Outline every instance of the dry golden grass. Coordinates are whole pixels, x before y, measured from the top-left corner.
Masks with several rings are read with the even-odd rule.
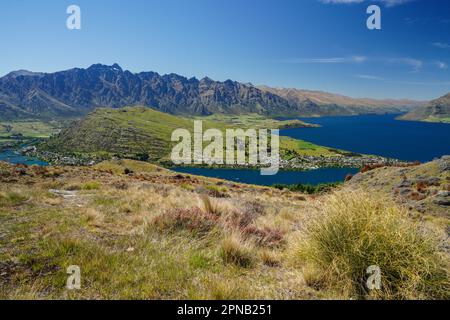
[[[411,221],[406,210],[400,208],[381,195],[370,195],[364,192],[347,191],[337,193],[327,197],[319,205],[319,212],[306,224],[306,228],[297,241],[291,242],[291,258],[304,263],[307,283],[318,288],[334,290],[338,296],[345,298],[417,299],[450,298],[450,278],[448,257],[438,251],[438,241],[430,233],[426,233],[419,224]],[[381,271],[381,290],[369,290],[366,284],[368,278],[367,269],[371,266],[378,266]]]
[[[411,274],[413,286],[399,285],[402,289],[378,296],[384,298],[439,298],[447,287],[437,281],[431,290],[422,290],[420,278],[428,270],[431,279],[437,279],[440,274],[436,258],[440,254],[429,237],[420,234],[408,237],[406,231],[416,230],[416,225],[397,208],[377,196],[341,191],[332,196],[310,197],[305,201],[295,193],[268,188],[222,182],[218,180],[176,174],[154,166],[132,161],[102,163],[92,168],[50,168],[44,172],[35,171],[23,176],[11,176],[8,165],[0,167],[5,171],[0,187],[0,275],[0,298],[9,299],[279,299],[311,299],[335,297],[347,298],[352,297],[367,298],[354,287],[361,280],[352,273],[370,261],[353,257],[366,250],[365,243],[353,234],[350,241],[342,235],[333,244],[334,262],[326,269],[324,249],[320,242],[330,229],[325,221],[345,223],[350,233],[352,221],[384,221],[383,228],[367,228],[367,239],[381,239],[384,244],[377,249],[385,255],[372,255],[386,272],[421,263],[421,269]],[[69,291],[65,288],[66,268],[74,263],[82,269],[82,290]],[[50,189],[71,190],[73,196],[65,197],[49,192]],[[402,246],[394,246],[389,238],[398,238]],[[340,255],[342,245],[352,256]],[[227,197],[216,198],[209,192],[214,189],[220,190],[214,195]],[[357,212],[373,212],[368,218]],[[126,167],[135,173],[125,175]],[[351,272],[341,272],[342,266]],[[388,281],[399,283],[394,277]],[[446,225],[441,221],[438,228]]]

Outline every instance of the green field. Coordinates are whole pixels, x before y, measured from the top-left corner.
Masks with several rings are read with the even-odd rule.
[[[297,119],[293,120],[279,120],[268,118],[258,114],[227,115],[221,114],[215,114],[210,116],[204,117],[197,117],[197,119],[204,119],[213,121],[217,122],[221,122],[231,126],[243,128],[256,128],[279,129],[289,128],[310,127],[319,127],[319,125],[309,124]]]
[[[429,117],[423,121],[429,122],[446,123],[450,123],[450,117],[443,118],[433,117]]]
[[[6,121],[0,122],[0,138],[7,139],[12,136],[22,135],[23,137],[32,138],[49,138],[53,134],[57,132],[60,124],[56,122],[45,122],[34,120],[28,121]]]

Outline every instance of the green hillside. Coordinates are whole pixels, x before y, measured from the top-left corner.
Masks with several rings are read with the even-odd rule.
[[[182,128],[193,131],[194,120],[203,119],[203,130],[216,128],[224,132],[226,128],[238,127],[243,128],[277,128],[311,126],[300,121],[281,121],[248,115],[242,118],[241,122],[232,121],[228,118],[186,118],[175,116],[144,107],[128,107],[120,109],[113,109],[103,108],[95,110],[83,119],[74,123],[49,140],[43,147],[45,149],[65,153],[81,153],[118,155],[122,157],[126,157],[157,161],[168,157],[174,143],[171,142],[171,135],[174,130]],[[282,137],[281,144],[282,154],[293,152],[302,155],[328,156],[339,155],[336,151],[298,140]]]

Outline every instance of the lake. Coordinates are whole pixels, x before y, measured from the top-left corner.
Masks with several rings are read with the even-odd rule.
[[[178,172],[228,180],[237,182],[269,186],[276,184],[309,184],[316,185],[322,183],[343,182],[347,174],[354,174],[358,172],[358,169],[346,168],[326,168],[309,171],[280,171],[277,175],[271,176],[261,176],[259,170],[245,169],[216,169],[183,167],[171,168],[171,169]]]
[[[47,163],[36,159],[24,156],[14,153],[14,151],[10,150],[5,150],[0,152],[0,161],[8,162],[11,163],[16,164],[37,165],[44,166],[48,165]]]
[[[427,162],[444,155],[450,155],[450,124],[394,120],[398,115],[371,115],[315,118],[300,118],[307,122],[321,125],[321,128],[301,128],[280,130],[280,135],[287,136],[311,142],[320,145],[361,153],[377,155],[408,161],[416,161]]]
[[[321,125],[321,128],[299,128],[280,130],[280,135],[287,136],[308,141],[320,145],[361,153],[377,155],[408,161],[417,161],[426,162],[445,155],[450,155],[450,124],[432,123],[409,121],[401,121],[394,119],[399,115],[369,115],[311,118],[299,118],[304,121]],[[180,168],[175,171],[211,177],[215,177],[235,181],[263,185],[271,185],[276,183],[285,184],[294,184],[298,183],[313,184],[342,181],[348,173],[356,173],[358,169],[338,168],[332,168],[322,169],[305,172],[280,172],[275,176],[261,176],[257,170],[220,169],[190,168]]]
[[[326,146],[361,153],[379,155],[409,161],[416,161],[426,162],[445,155],[450,155],[450,124],[400,121],[394,119],[399,115],[364,115],[358,116],[311,118],[301,118],[301,120],[312,123],[321,124],[321,128],[301,128],[280,130],[280,134]],[[179,172],[218,178],[245,183],[264,185],[283,184],[315,184],[342,181],[348,173],[356,173],[358,169],[340,168],[327,168],[304,172],[280,171],[276,176],[261,176],[259,170],[242,169],[216,169],[181,167],[174,170]],[[0,161],[15,163],[46,165],[45,162],[21,156],[9,150],[0,153]]]

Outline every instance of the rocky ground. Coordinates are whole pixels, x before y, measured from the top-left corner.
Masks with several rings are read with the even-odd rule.
[[[364,173],[357,174],[348,182],[348,186],[353,187],[363,187],[375,191],[384,192],[391,195],[398,203],[418,212],[439,217],[443,217],[450,218],[450,156],[446,156],[435,161],[421,165],[406,167],[383,167]]]

